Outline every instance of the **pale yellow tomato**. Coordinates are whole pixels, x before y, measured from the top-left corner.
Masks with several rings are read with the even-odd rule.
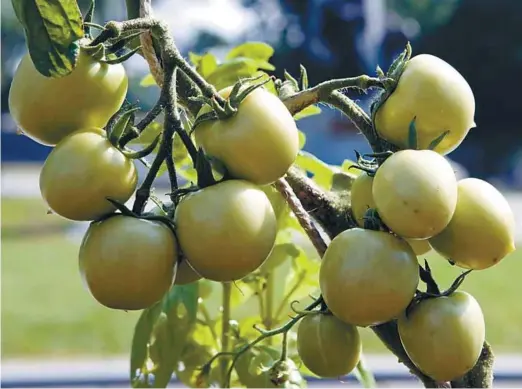
[[[457,202],[457,180],[454,172],[449,162],[441,155],[429,150],[401,150],[389,157],[378,169],[373,181],[372,192],[377,210],[384,223],[394,232],[403,238],[426,239],[439,233],[447,226],[451,219],[455,210]]]
[[[435,250],[461,267],[476,270],[486,269],[496,264],[515,249],[514,237],[515,223],[513,211],[504,196],[493,186],[487,182],[476,178],[466,178],[458,181],[458,198],[456,210],[448,226],[437,235],[429,239],[430,243]]]
[[[427,149],[432,141],[447,131],[450,131],[444,139],[434,150],[445,155],[458,147],[467,135],[470,129],[476,126],[474,121],[475,107],[475,101],[473,93],[469,85],[462,75],[452,66],[440,58],[427,54],[422,54],[414,57],[409,60],[400,78],[396,88],[377,112],[375,118],[375,124],[378,134],[386,140],[404,149],[409,147],[408,138],[410,123],[415,117],[416,123],[418,148]]]

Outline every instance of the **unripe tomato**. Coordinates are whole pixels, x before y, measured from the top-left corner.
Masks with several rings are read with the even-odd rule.
[[[37,71],[28,53],[23,58],[14,75],[9,94],[9,110],[14,120],[26,135],[41,144],[54,146],[66,136],[79,129],[89,127],[104,127],[112,115],[118,111],[124,101],[128,87],[128,80],[123,64],[105,64],[96,60],[81,49],[76,66],[70,74],[59,78],[52,78],[44,76]]]
[[[447,226],[451,219],[455,210],[457,202],[457,179],[449,162],[442,156],[430,150],[401,150],[389,157],[378,169],[374,179],[372,191],[377,210],[384,223],[394,232],[404,238],[421,239],[426,239],[439,233]]]
[[[476,126],[474,121],[475,107],[475,101],[473,93],[468,83],[456,69],[441,59],[432,55],[423,54],[413,57],[408,61],[395,89],[376,113],[375,120],[376,129],[379,135],[386,140],[404,149],[409,147],[408,140],[410,122],[415,118],[416,122],[418,149],[427,149],[432,141],[447,131],[450,131],[443,140],[434,150],[441,154],[448,154],[460,145],[471,128]]]
[[[191,283],[199,280],[202,277],[196,273],[191,267],[186,258],[183,258],[178,264],[175,280],[175,285],[183,285]]]
[[[372,191],[373,181],[373,177],[369,176],[366,172],[362,172],[353,182],[351,190],[351,209],[355,220],[360,227],[364,227],[364,218],[366,211],[370,208],[375,208],[376,206],[373,197]],[[429,240],[423,240],[405,239],[411,246],[417,256],[426,254],[432,249],[428,241]]]
[[[136,188],[138,176],[134,162],[126,157],[107,140],[105,131],[96,128],[82,129],[70,135],[57,145],[48,156],[41,170],[39,181],[41,195],[53,212],[63,217],[71,220],[82,221],[94,220],[115,210],[115,208],[105,197],[110,197],[122,203],[128,201]]]
[[[414,364],[425,374],[437,381],[449,381],[459,378],[473,368],[479,358],[485,338],[485,323],[481,308],[477,301],[468,293],[461,291],[457,291],[446,297],[433,298],[422,301],[414,307],[407,317],[403,314],[398,318],[398,328],[401,341],[407,354]]]
[[[366,326],[378,324],[392,319],[399,315],[411,301],[418,285],[419,277],[418,263],[415,254],[407,242],[387,232],[354,228],[342,232],[332,240],[323,257],[319,276],[321,293],[331,312],[340,319],[347,323],[359,326]]]
[[[300,321],[297,333],[297,350],[300,357],[305,366],[316,375],[327,378],[334,378],[346,375],[352,371],[356,366],[360,358],[362,346],[358,330],[355,326],[345,323],[334,316],[329,314],[315,314],[307,316]]]
[[[247,180],[259,185],[263,185],[271,183],[283,176],[296,159],[299,149],[299,139],[298,130],[291,114],[279,98],[265,89],[261,87],[250,93],[240,105],[236,114],[228,119],[202,123],[195,129],[195,138],[198,145],[203,148],[206,153],[218,159],[222,162],[233,177]],[[228,97],[233,87],[229,87],[219,92],[222,96]],[[202,110],[199,115],[211,111],[207,105]]]
[[[161,299],[171,286],[175,273],[177,249],[176,239],[172,231],[162,223],[120,215],[116,215],[100,222],[92,223],[86,233],[82,241],[79,252],[79,264],[82,277],[92,295],[99,303],[113,309],[132,310],[145,309]]]
[[[240,279],[256,269],[266,260],[274,245],[277,232],[277,223],[272,206],[265,193],[254,184],[241,180],[228,180],[187,195],[182,200],[176,208],[174,220],[177,227],[177,234],[182,249],[191,267],[203,277],[215,281],[227,282]]]
[[[269,347],[250,349],[239,356],[234,366],[234,367],[239,379],[243,385],[248,388],[259,388],[264,387],[267,383],[266,376],[263,372],[273,365],[275,361],[280,357],[279,352]]]
[[[514,214],[504,196],[492,185],[485,181],[474,178],[467,178],[458,181],[458,197],[456,210],[448,226],[440,233],[429,240],[433,248],[442,255],[456,263],[460,267],[470,269],[479,270],[488,268],[496,264],[507,255],[515,250],[514,235],[515,225]]]

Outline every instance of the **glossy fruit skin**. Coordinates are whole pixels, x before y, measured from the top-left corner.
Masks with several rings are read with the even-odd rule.
[[[431,150],[401,150],[389,157],[378,169],[373,182],[372,192],[378,213],[385,224],[394,232],[404,238],[427,239],[441,232],[449,223],[455,210],[457,202],[457,180],[451,165],[444,157]]]
[[[428,253],[432,250],[432,248],[428,240],[418,240],[408,239],[410,240],[406,240],[412,248],[416,255],[419,256],[424,255]]]
[[[193,270],[187,260],[184,257],[178,264],[176,275],[175,279],[174,284],[179,285],[185,285],[200,280],[202,277]]]
[[[67,219],[79,221],[85,221],[94,220],[115,210],[115,208],[105,197],[110,197],[123,203],[129,200],[136,188],[138,177],[134,162],[126,157],[107,140],[105,131],[95,128],[76,131],[64,139],[56,146],[48,156],[41,170],[39,181],[41,195],[53,212]]]
[[[418,263],[415,254],[407,242],[387,232],[355,228],[342,232],[333,239],[327,249],[321,263],[319,282],[322,295],[328,307],[335,316],[344,322],[362,327],[382,323],[397,317],[406,307],[413,297],[419,282]]]
[[[109,308],[125,310],[136,310],[145,309],[161,299],[171,286],[175,272],[175,260],[178,249],[174,234],[167,226],[161,223],[122,215],[116,215],[105,220],[91,224],[82,241],[79,252],[79,266],[82,277],[90,292],[99,303]]]
[[[456,379],[468,372],[476,363],[480,355],[485,337],[485,326],[483,314],[480,305],[471,295],[463,291],[457,291],[447,297],[434,298],[422,301],[415,307],[407,317],[403,314],[398,320],[398,328],[401,341],[409,357],[421,371],[437,381],[448,381]]]
[[[272,183],[284,175],[296,159],[299,149],[299,141],[298,130],[292,116],[279,98],[265,89],[260,87],[248,95],[239,106],[237,114],[229,119],[203,123],[196,128],[195,133],[196,142],[207,154],[220,160],[228,170],[232,177],[247,180],[259,185],[263,185]],[[232,86],[219,92],[222,96],[226,97],[230,94]],[[204,107],[199,115],[209,111],[208,107]]]
[[[476,126],[474,121],[475,109],[475,101],[473,93],[468,83],[456,69],[440,58],[427,54],[422,54],[414,57],[409,60],[400,78],[396,88],[375,114],[375,126],[379,135],[386,140],[404,149],[409,147],[408,140],[410,122],[415,118],[416,122],[418,149],[427,149],[430,143],[446,131],[451,131],[434,150],[441,154],[448,154],[460,145],[468,133],[470,129]]]
[[[359,361],[362,349],[362,345],[358,331],[355,326],[345,323],[334,316],[329,314],[316,314],[307,316],[300,321],[297,333],[297,347],[298,353],[302,361],[307,368],[319,377],[330,378],[334,378],[346,375],[354,369]]]
[[[252,183],[242,180],[228,180],[187,195],[181,201],[176,209],[174,220],[177,227],[177,234],[182,249],[191,266],[203,277],[215,281],[227,282],[240,279],[255,270],[266,260],[274,245],[277,232],[277,221],[271,204],[265,193]]]
[[[280,357],[279,352],[268,347],[264,347],[260,349],[250,350],[242,354],[238,359],[234,367],[240,381],[244,385],[248,388],[261,388],[271,384],[267,380],[266,374],[263,374],[263,371],[273,365],[274,362]],[[273,383],[272,385],[269,387],[273,387]]]
[[[74,70],[66,76],[59,78],[53,78],[45,77],[37,71],[28,53],[23,58],[14,75],[9,94],[9,109],[12,117],[25,134],[37,142],[45,145],[54,146],[66,136],[80,128],[91,127],[104,127],[112,115],[121,107],[128,89],[128,80],[123,64],[115,64],[111,65],[98,62],[81,49],[77,64]]]
[[[458,181],[458,198],[456,210],[448,226],[440,233],[429,240],[433,248],[446,258],[450,259],[462,268],[480,270],[488,268],[498,263],[506,256],[515,250],[514,236],[515,228],[515,218],[509,204],[503,195],[492,185],[485,181],[474,178],[466,178]]]

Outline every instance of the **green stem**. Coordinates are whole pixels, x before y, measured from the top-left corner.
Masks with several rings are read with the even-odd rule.
[[[221,346],[221,351],[225,353],[230,352],[230,331],[231,309],[231,299],[232,285],[230,282],[222,283],[223,287],[223,299],[222,306],[223,310],[222,315],[222,323]],[[227,383],[226,382],[226,378],[228,363],[228,358],[222,358],[221,363],[221,375],[223,378],[223,384]]]
[[[273,271],[269,271],[266,278],[265,298],[266,304],[266,308],[264,320],[264,326],[267,331],[273,328],[274,322],[274,289],[275,285],[274,284],[274,275]],[[272,342],[272,338],[268,338],[268,343],[271,344]]]
[[[154,106],[143,118],[135,127],[137,133],[130,131],[124,134],[120,140],[120,146],[123,147],[131,141],[139,136],[149,124],[151,124],[154,120],[162,111],[164,107],[164,100],[160,97]]]
[[[136,192],[136,195],[132,211],[137,214],[141,214],[150,195],[152,185],[162,164],[166,157],[167,152],[164,139],[163,139],[158,152],[155,158],[152,163],[145,179],[140,187]]]
[[[227,389],[230,385],[230,380],[233,369],[234,366],[240,356],[254,346],[267,338],[286,333],[287,332],[304,317],[307,313],[304,312],[299,314],[282,326],[278,328],[268,331],[263,331],[261,335],[253,341],[245,345],[240,349],[235,354],[230,367],[229,367],[225,382]],[[322,297],[320,297],[304,309],[307,311],[312,310],[320,305],[323,300]],[[220,353],[216,354],[215,358],[220,356]]]
[[[219,339],[214,327],[213,322],[208,311],[204,305],[200,303],[199,308],[199,309],[204,318],[205,325],[207,325],[209,329],[210,330],[215,343],[216,347],[219,347]]]
[[[281,314],[282,316],[283,311],[289,302],[291,297],[295,292],[301,285],[306,277],[307,273],[304,271],[300,273],[296,282],[289,292],[285,295],[283,299],[280,303],[278,307],[274,316],[275,320],[278,321],[281,319]]]

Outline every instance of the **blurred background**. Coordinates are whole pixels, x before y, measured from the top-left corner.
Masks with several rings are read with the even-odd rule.
[[[300,63],[306,67],[312,85],[328,79],[375,73],[377,64],[385,70],[410,40],[414,54],[429,53],[440,57],[455,67],[469,81],[476,99],[476,128],[472,130],[461,146],[449,156],[459,168],[459,173],[488,180],[505,194],[517,217],[518,241],[522,244],[522,127],[519,116],[522,106],[519,90],[522,86],[522,1],[507,0],[153,0],[154,12],[169,23],[178,47],[183,54],[211,51],[219,57],[233,46],[248,40],[265,41],[276,49],[272,60],[279,78],[285,69],[297,76]],[[2,50],[1,150],[2,172],[2,362],[42,358],[90,357],[94,359],[124,357],[129,353],[132,331],[138,314],[111,311],[97,305],[82,286],[77,270],[77,249],[86,225],[67,221],[46,213],[46,206],[39,197],[38,176],[42,163],[51,150],[17,134],[8,109],[8,94],[14,71],[26,50],[23,32],[14,14],[11,2],[2,0],[1,18]],[[462,288],[474,294],[483,307],[488,327],[487,336],[497,353],[503,355],[522,355],[522,303],[522,285],[515,276],[522,273],[522,253],[520,249],[492,269],[469,277]],[[368,151],[369,147],[353,125],[336,111],[323,108],[323,114],[300,120],[299,126],[307,135],[306,149],[330,164],[341,164],[344,159],[354,158],[353,150]],[[145,61],[137,55],[125,64],[130,78],[129,101],[139,101],[143,110],[149,109],[158,97],[158,87],[144,88],[138,85],[148,71]],[[124,0],[97,0],[95,23],[126,18]],[[436,257],[433,262],[437,278],[448,285],[457,273]],[[379,355],[385,351],[368,331],[364,345],[369,354]],[[367,111],[372,94],[351,94],[353,98]],[[78,1],[84,11],[89,1]],[[522,374],[522,362],[519,358],[518,371]]]

